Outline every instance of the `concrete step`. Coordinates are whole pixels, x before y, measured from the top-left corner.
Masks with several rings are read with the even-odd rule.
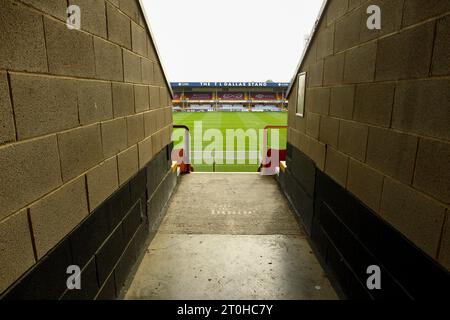
[[[140,266],[126,295],[126,299],[337,299],[337,295],[331,286],[307,241],[304,231],[299,226],[286,200],[280,191],[274,179],[256,174],[243,174],[223,173],[217,174],[195,173],[182,177],[178,190],[170,202],[166,216],[157,234],[147,250]]]

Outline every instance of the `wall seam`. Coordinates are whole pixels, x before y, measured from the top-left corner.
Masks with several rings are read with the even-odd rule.
[[[435,53],[435,48],[437,36],[437,26],[440,19],[436,19],[434,22],[433,38],[431,51],[430,54],[431,55],[430,59],[429,68],[428,77],[431,77],[432,76],[434,55]]]
[[[412,176],[410,182],[410,184],[413,188],[416,172],[416,168],[417,164],[418,156],[420,145],[420,143],[422,139],[419,136],[416,143],[416,147],[414,160],[412,172]]]
[[[38,259],[36,243],[33,229],[31,216],[31,212],[30,208],[28,208],[26,209],[27,213],[28,226],[29,228],[32,245],[35,262],[36,262],[40,259]]]
[[[397,90],[398,81],[397,80],[394,84],[394,89],[392,101],[391,114],[391,115],[388,128],[391,129],[393,129],[392,125],[393,125],[394,110],[395,106]]]
[[[8,92],[10,99],[11,106],[13,119],[14,129],[15,137],[15,141],[9,143],[12,144],[19,141],[18,135],[18,131],[17,122],[15,111],[13,96],[11,80],[11,76],[9,72],[6,72],[7,82],[8,88]]]
[[[103,2],[104,6],[105,14],[106,32],[106,40],[109,41],[109,21],[108,17],[109,17],[107,10],[107,2],[105,1]],[[109,1],[108,2],[109,4]]]
[[[89,190],[87,174],[88,173],[84,174],[85,188],[86,193],[85,191],[85,193],[87,201],[88,208],[89,214],[91,213],[93,208],[90,206],[92,206],[90,202],[89,195]]]
[[[436,255],[435,259],[440,263],[439,261],[439,257],[441,253],[441,249],[442,243],[444,237],[445,227],[448,222],[448,208],[447,208],[444,213],[444,220],[442,224],[440,236],[437,246]]]

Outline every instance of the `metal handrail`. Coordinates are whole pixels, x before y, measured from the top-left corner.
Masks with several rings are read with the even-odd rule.
[[[194,170],[193,169],[190,162],[190,130],[188,126],[184,125],[173,125],[174,130],[175,129],[184,129],[185,131],[184,145],[183,149],[173,149],[172,154],[172,161],[176,161],[178,166],[180,169],[181,173],[189,173]]]
[[[269,125],[264,127],[263,142],[263,146],[262,161],[260,166],[258,170],[261,174],[266,175],[272,175],[276,174],[280,163],[280,152],[284,151],[285,155],[285,150],[280,149],[276,150],[268,147],[268,130],[273,129],[288,129],[288,126],[274,125]]]

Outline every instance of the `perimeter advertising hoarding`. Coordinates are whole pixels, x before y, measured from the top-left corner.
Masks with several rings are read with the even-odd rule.
[[[245,96],[244,93],[218,93],[218,97],[220,100],[237,101],[245,100]]]
[[[213,97],[212,93],[185,93],[185,99],[188,100],[212,100],[213,98]]]
[[[267,100],[277,100],[277,96],[276,93],[252,93],[250,94],[251,100],[256,100],[260,101]]]

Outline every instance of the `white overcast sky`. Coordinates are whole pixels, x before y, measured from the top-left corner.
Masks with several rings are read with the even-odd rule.
[[[290,82],[305,45],[304,37],[310,33],[322,4],[323,0],[144,0],[145,9],[170,82],[210,82],[233,81],[265,81],[269,79],[278,82]]]

